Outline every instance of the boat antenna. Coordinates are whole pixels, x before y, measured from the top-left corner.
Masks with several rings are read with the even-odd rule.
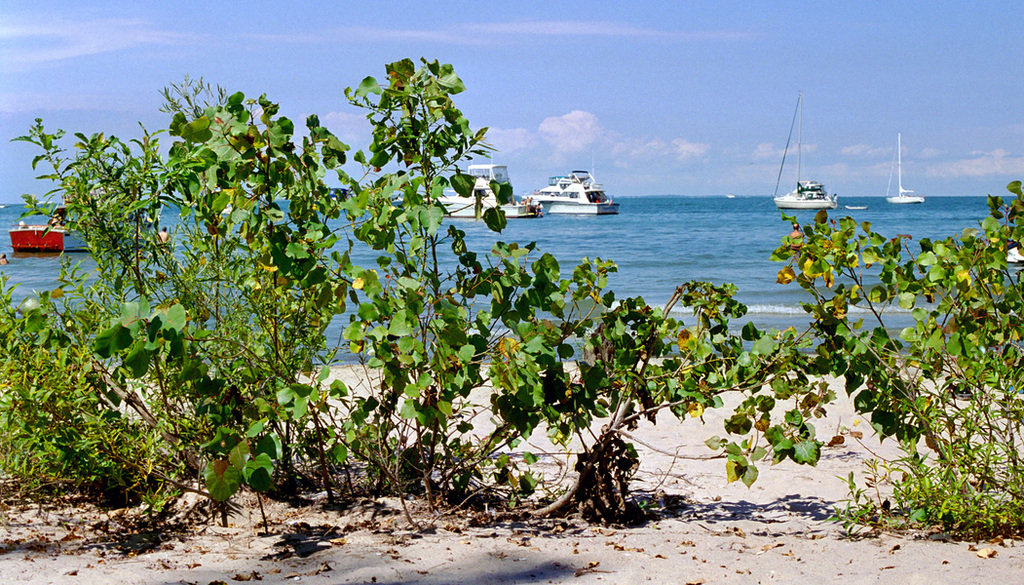
[[[797,104],[791,124],[791,126],[784,151],[784,154],[778,175],[774,195],[773,193],[773,198],[778,195],[778,190],[781,180],[781,175],[783,171],[787,153],[791,141],[792,135],[797,119],[797,115],[800,110],[800,106],[802,99],[802,93],[800,91]],[[799,179],[799,169],[798,171],[798,181]]]

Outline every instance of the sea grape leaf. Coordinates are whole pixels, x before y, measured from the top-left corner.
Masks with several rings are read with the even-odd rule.
[[[260,453],[257,457],[246,462],[243,473],[246,483],[256,491],[264,492],[270,489],[272,485],[273,462],[268,454],[264,453]]]
[[[820,454],[819,443],[814,440],[804,440],[794,444],[792,458],[798,463],[805,464],[816,465]]]
[[[452,188],[456,191],[459,196],[468,198],[473,195],[473,191],[476,179],[472,176],[467,174],[457,173],[451,177],[450,181]]]
[[[204,473],[204,477],[208,491],[213,499],[219,501],[226,501],[236,492],[242,483],[242,475],[239,469],[230,465],[226,458],[209,461]]]

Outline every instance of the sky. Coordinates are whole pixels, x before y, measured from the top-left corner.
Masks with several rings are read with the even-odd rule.
[[[648,0],[625,2],[469,2],[209,1],[145,2],[0,0],[0,202],[19,202],[23,193],[45,194],[52,186],[33,177],[34,146],[9,140],[26,133],[37,117],[50,129],[133,137],[168,126],[160,90],[188,75],[254,97],[266,93],[298,127],[312,113],[353,148],[366,148],[370,129],[361,111],[347,103],[343,91],[370,75],[383,80],[385,64],[407,57],[451,63],[468,88],[454,99],[474,128],[487,127],[493,162],[507,165],[517,195],[546,186],[548,176],[589,168],[610,195],[772,195],[799,92],[803,92],[802,178],[818,180],[840,196],[884,196],[889,186],[898,133],[902,133],[903,185],[927,196],[1006,194],[1006,183],[1024,177],[1024,60],[1019,1],[825,2],[671,2]],[[797,178],[794,159],[788,159],[779,192],[791,190]]]

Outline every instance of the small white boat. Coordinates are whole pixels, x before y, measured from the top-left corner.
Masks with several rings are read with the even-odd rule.
[[[736,198],[736,195],[731,193],[729,193],[724,196],[729,199],[733,199]]]
[[[793,124],[791,128],[779,173],[773,201],[778,209],[835,209],[837,205],[837,196],[826,191],[824,185],[820,182],[808,180],[801,180],[802,168],[801,164],[802,126],[802,91],[798,96],[798,102],[793,121],[795,125],[799,114],[798,138],[797,143],[797,186],[795,190],[785,195],[778,195],[778,189],[788,150],[788,145],[792,136]]]
[[[506,204],[499,204],[498,200],[490,185],[491,181],[502,183],[509,183],[509,177],[506,165],[482,164],[468,166],[468,174],[475,177],[474,196],[470,197],[461,197],[453,190],[445,190],[439,201],[445,208],[447,217],[460,218],[476,218],[481,216],[486,209],[498,207],[503,211],[507,219],[524,218],[534,218],[542,216],[541,205],[528,201],[517,203],[513,201]]]
[[[844,208],[848,210],[864,210],[868,208],[868,206],[861,206],[845,205]]]
[[[898,178],[898,194],[894,196],[889,196],[889,189],[887,186],[887,194],[886,198],[887,202],[894,204],[917,204],[924,203],[925,197],[918,195],[912,190],[907,190],[902,187],[901,145],[901,136],[898,132],[897,160]],[[890,174],[889,186],[891,186],[891,172]]]
[[[533,192],[529,199],[542,205],[545,213],[556,214],[571,214],[594,215],[617,214],[619,210],[619,204],[612,201],[604,192],[602,185],[597,182],[587,170],[574,170],[568,175],[550,177],[548,186]]]

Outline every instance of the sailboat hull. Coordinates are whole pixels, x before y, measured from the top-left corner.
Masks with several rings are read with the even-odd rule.
[[[780,197],[774,198],[774,202],[777,208],[782,209],[835,209],[838,203],[834,200],[802,200],[785,197]]]
[[[925,202],[925,198],[920,196],[894,196],[890,197],[886,197],[886,202],[893,204],[920,204]]]

